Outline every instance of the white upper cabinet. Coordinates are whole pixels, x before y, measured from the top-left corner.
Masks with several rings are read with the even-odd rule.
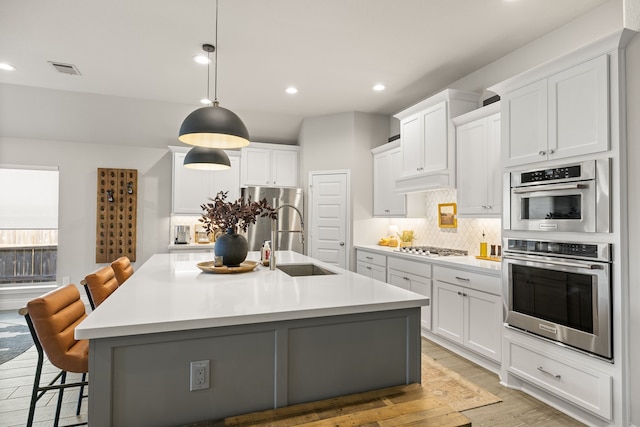
[[[503,137],[502,152],[503,165],[508,167],[605,151],[609,150],[609,100],[608,55],[602,55],[596,58],[567,69],[535,82],[508,92],[502,96],[502,133]]]
[[[472,217],[499,217],[501,212],[502,171],[500,160],[500,103],[495,103],[453,119],[456,125],[457,177],[457,215]]]
[[[243,148],[241,158],[242,164],[241,187],[256,186],[281,187],[298,187],[298,146],[294,146],[274,144],[252,143],[249,147]]]
[[[476,93],[447,89],[395,115],[400,121],[402,156],[402,171],[401,176],[395,180],[395,190],[400,192],[407,193],[455,186],[455,132],[450,118],[477,109],[479,97]]]
[[[201,205],[207,202],[209,198],[213,198],[220,191],[228,191],[227,200],[231,201],[236,200],[240,197],[240,161],[239,152],[225,151],[230,158],[231,169],[219,171],[195,170],[184,167],[183,162],[189,148],[175,147],[170,147],[173,152],[172,197],[172,214],[202,214]]]
[[[373,215],[379,217],[401,217],[406,215],[406,195],[394,192],[394,181],[401,175],[402,158],[402,154],[399,141],[395,141],[376,148],[372,150],[373,156]]]

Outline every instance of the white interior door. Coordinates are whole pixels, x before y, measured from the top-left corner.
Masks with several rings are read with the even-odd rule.
[[[349,223],[348,219],[349,211],[348,201],[349,171],[329,171],[327,172],[310,172],[309,176],[310,212],[310,236],[309,240],[310,256],[325,262],[337,265],[346,269],[348,265],[349,229]]]

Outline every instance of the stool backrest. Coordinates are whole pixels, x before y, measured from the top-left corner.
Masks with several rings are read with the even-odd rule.
[[[93,302],[96,308],[97,307],[118,288],[118,281],[116,280],[114,271],[112,267],[109,265],[99,269],[92,273],[86,276],[83,282],[89,290]]]
[[[113,268],[118,284],[121,285],[134,273],[134,271],[129,258],[125,256],[123,256],[111,263],[111,267]]]
[[[70,372],[84,373],[88,371],[88,343],[84,340],[76,340],[74,336],[76,326],[86,317],[85,307],[80,298],[80,293],[74,284],[69,284],[32,300],[28,302],[26,308],[28,319],[31,323],[36,333],[39,343],[52,364],[62,370]]]

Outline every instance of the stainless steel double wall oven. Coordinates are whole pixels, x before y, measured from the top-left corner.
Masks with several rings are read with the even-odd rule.
[[[604,159],[569,164],[553,168],[512,172],[509,177],[510,187],[509,211],[505,213],[505,228],[513,231],[504,239],[503,264],[503,294],[505,309],[505,324],[608,360],[613,360],[611,298],[612,286],[611,269],[612,249],[610,244],[594,241],[595,233],[610,233],[610,159]],[[557,237],[575,233],[575,239],[567,240]]]

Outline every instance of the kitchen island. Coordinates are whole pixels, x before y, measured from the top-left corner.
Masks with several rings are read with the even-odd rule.
[[[133,276],[80,324],[76,330],[76,338],[90,340],[90,363],[89,417],[92,426],[131,425],[176,426],[396,385],[420,382],[420,307],[430,303],[427,297],[291,252],[277,252],[278,265],[312,263],[336,273],[331,275],[292,277],[281,271],[259,266],[253,271],[240,274],[214,274],[200,272],[196,263],[213,259],[211,253],[176,253],[155,255],[135,272]],[[190,392],[190,363],[201,361],[209,362],[209,388]],[[248,259],[257,261],[259,253],[250,253]]]

